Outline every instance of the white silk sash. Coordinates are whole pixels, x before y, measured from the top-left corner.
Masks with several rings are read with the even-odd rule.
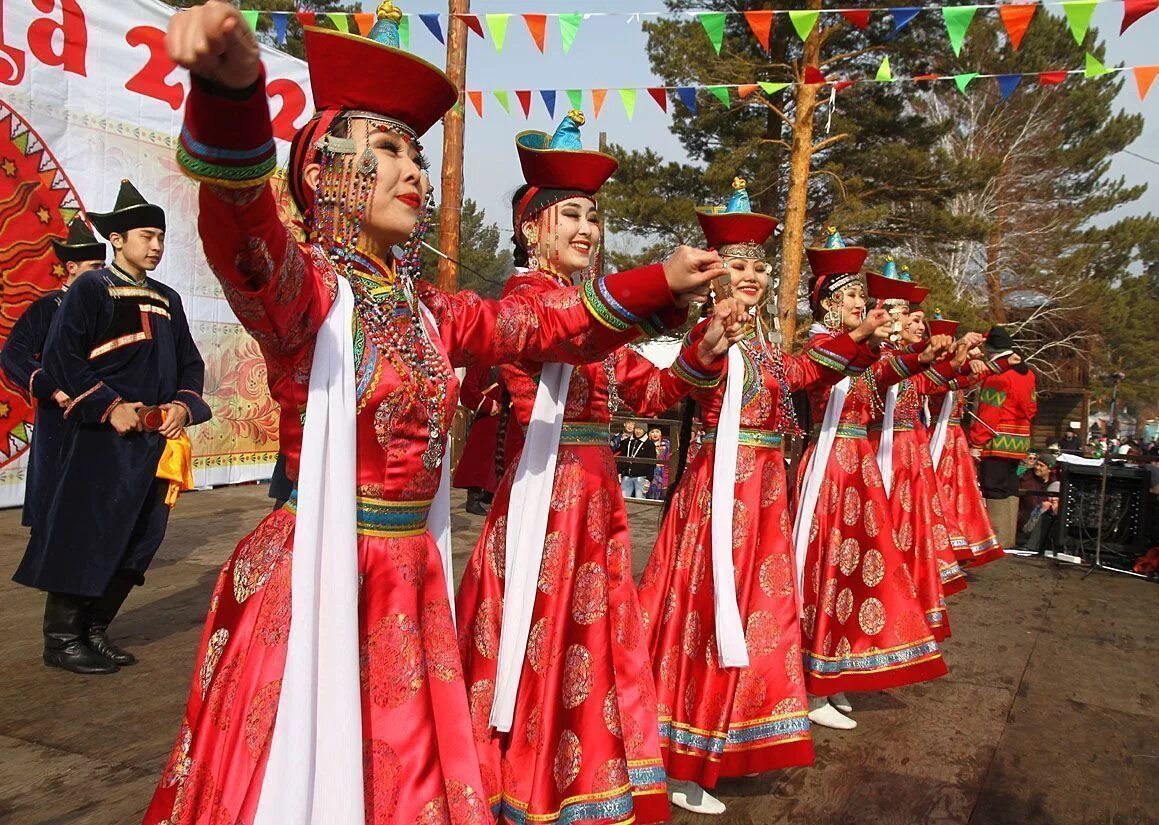
[[[943,403],[934,430],[931,445],[931,455],[935,472],[939,465],[941,456],[945,445],[948,432],[948,422],[953,408],[956,402],[955,393],[949,390],[944,396]]]
[[[885,491],[887,497],[891,494],[893,475],[892,471],[893,463],[893,439],[895,412],[899,389],[899,384],[894,384],[887,389],[881,434],[877,456],[877,462],[880,470]]]

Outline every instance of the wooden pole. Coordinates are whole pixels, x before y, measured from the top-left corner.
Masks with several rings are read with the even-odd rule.
[[[807,198],[813,145],[814,119],[820,85],[799,82],[796,88],[795,113],[791,147],[785,218],[782,235],[781,267],[777,309],[783,349],[787,351],[792,348],[796,331],[798,296],[804,249],[804,231],[808,208]],[[800,71],[802,79],[807,66],[818,66],[821,47],[821,26],[816,26],[805,42]],[[821,0],[809,0],[808,9],[821,9]]]
[[[600,241],[597,251],[597,258],[594,269],[596,275],[601,276],[605,274],[606,270],[606,236],[605,231],[607,224],[607,216],[601,208],[600,215]],[[604,130],[599,133],[599,151],[606,154],[608,150],[607,134]]]
[[[465,86],[468,30],[465,22],[456,15],[469,13],[469,0],[449,0],[449,10],[447,44],[447,76],[460,91],[459,105],[447,113],[444,119],[440,228],[439,247],[444,254],[457,261],[460,257],[461,217],[463,194],[463,159],[466,98],[464,90]],[[437,283],[440,289],[449,292],[457,291],[458,266],[445,258],[439,258]]]

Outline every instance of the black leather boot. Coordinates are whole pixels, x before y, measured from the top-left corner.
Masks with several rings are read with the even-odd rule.
[[[74,595],[48,593],[43,625],[44,643],[43,661],[46,665],[61,668],[77,674],[107,674],[117,672],[119,667],[108,659],[92,650],[84,641],[86,599]]]
[[[136,582],[136,578],[119,571],[113,577],[100,597],[91,601],[88,607],[85,640],[90,648],[105,658],[120,666],[134,665],[137,661],[135,656],[111,642],[107,634],[108,627],[119,611]]]
[[[467,500],[465,506],[466,511],[472,514],[484,516],[488,514],[489,508],[483,501],[483,497],[484,491],[478,487],[468,487]]]

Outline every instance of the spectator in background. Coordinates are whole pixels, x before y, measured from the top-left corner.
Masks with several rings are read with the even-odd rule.
[[[657,460],[661,462],[654,467],[647,495],[650,500],[663,500],[668,486],[668,466],[667,462],[670,455],[670,440],[664,436],[660,428],[654,427],[649,430],[648,436],[655,448]]]
[[[642,424],[633,422],[633,432],[629,437],[626,427],[620,443],[618,453],[621,457],[617,462],[621,478],[621,488],[624,497],[645,498],[646,484],[655,464],[656,447],[648,437]]]
[[[624,423],[623,430],[619,433],[613,434],[610,439],[610,446],[614,454],[619,454],[621,443],[626,439],[630,439],[634,437],[634,430],[637,422],[629,420]]]
[[[1078,455],[1082,455],[1082,444],[1079,432],[1079,422],[1071,422],[1068,430],[1062,438],[1061,447],[1062,452],[1069,454]]]
[[[1021,540],[1029,530],[1026,526],[1035,512],[1041,510],[1041,506],[1047,497],[1039,493],[1046,492],[1053,479],[1053,471],[1057,460],[1054,455],[1044,454],[1036,460],[1031,470],[1023,475],[1019,486],[1018,533]]]

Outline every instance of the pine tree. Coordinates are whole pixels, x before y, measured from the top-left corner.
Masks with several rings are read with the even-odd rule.
[[[511,250],[500,249],[501,233],[496,223],[486,221],[485,213],[474,200],[468,198],[464,201],[461,217],[461,241],[458,276],[459,289],[473,291],[487,297],[499,297],[506,281],[514,270]],[[430,276],[437,271],[438,256],[428,249],[423,249],[422,271]],[[439,209],[435,211],[426,242],[437,249],[439,228],[438,221]]]

